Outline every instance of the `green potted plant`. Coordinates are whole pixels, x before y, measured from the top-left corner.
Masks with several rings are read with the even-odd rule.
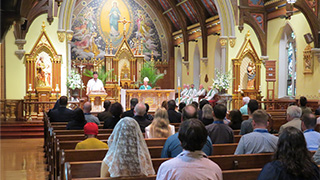
[[[98,77],[103,83],[105,85],[107,80],[108,80],[110,76],[112,80],[112,71],[115,69],[112,69],[108,71],[105,70],[105,66],[101,66],[103,67],[101,68],[97,71],[98,73]],[[83,74],[84,75],[88,77],[94,78],[93,77],[93,72],[95,72],[87,69],[86,69]]]
[[[82,76],[78,73],[73,69],[74,70],[71,70],[70,74],[67,78],[67,86],[70,90],[70,95],[75,98],[77,99],[80,95],[80,89],[84,88],[85,87],[82,81],[81,77]]]
[[[154,61],[145,61],[142,68],[141,69],[140,73],[141,73],[140,83],[143,83],[143,79],[146,77],[150,78],[149,79],[149,82],[152,88],[154,88],[158,80],[162,79],[164,76],[164,74],[162,73],[157,73],[157,68],[155,66]]]

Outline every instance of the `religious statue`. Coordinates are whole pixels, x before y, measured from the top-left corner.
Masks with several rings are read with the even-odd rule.
[[[125,63],[121,70],[121,79],[128,79],[130,75],[130,70],[127,65],[126,63]]]
[[[42,87],[51,86],[51,71],[50,64],[46,61],[45,60],[43,56],[40,56],[38,60],[37,60],[35,65],[36,67],[36,81],[37,87]],[[50,59],[49,62],[51,62]]]
[[[253,62],[249,62],[247,68],[247,77],[248,75],[247,89],[254,89],[254,85],[256,73],[255,64]]]
[[[119,35],[118,25],[118,21],[120,20],[121,15],[120,11],[118,7],[118,3],[115,1],[113,1],[113,7],[111,9],[109,14],[110,34],[115,37]]]
[[[126,24],[131,23],[131,21],[126,20],[125,16],[123,20],[118,20],[118,23],[122,23],[123,25],[123,33],[125,37],[126,31]]]

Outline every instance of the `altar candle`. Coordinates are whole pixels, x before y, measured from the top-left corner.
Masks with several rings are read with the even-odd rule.
[[[120,74],[118,77],[118,84],[120,87]]]
[[[133,82],[135,82],[135,75],[133,75]]]
[[[60,91],[59,86],[59,84],[56,84],[56,88],[55,91],[58,92]]]
[[[238,92],[242,91],[241,90],[241,86],[239,84],[238,88]]]
[[[31,92],[32,90],[32,84],[29,84],[28,92]]]
[[[178,77],[178,87],[180,87],[180,77]]]

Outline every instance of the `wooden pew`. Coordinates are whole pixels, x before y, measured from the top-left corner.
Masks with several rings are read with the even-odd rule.
[[[238,143],[230,143],[228,144],[213,144],[213,150],[212,155],[230,155],[234,154],[235,151],[237,147]]]
[[[79,134],[84,135],[84,130],[55,130],[53,131],[57,134],[55,135],[66,135]],[[98,134],[111,134],[113,130],[114,129],[99,129],[98,132]]]
[[[85,140],[85,138],[84,134],[73,134],[71,135],[56,135],[57,138],[61,141],[69,141],[82,140],[80,141]],[[107,140],[111,134],[98,134],[97,138],[101,140]]]
[[[246,169],[230,170],[226,170],[222,171],[223,179],[228,180],[235,180],[233,179],[240,180],[256,180],[258,177],[262,169],[263,168],[255,168],[251,169]]]
[[[53,126],[54,130],[66,130],[66,125],[55,125],[57,126]],[[101,124],[99,125],[98,126],[99,129],[103,129],[103,124]]]

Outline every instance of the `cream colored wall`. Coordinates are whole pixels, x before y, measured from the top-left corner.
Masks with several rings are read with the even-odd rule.
[[[25,60],[25,56],[20,61],[14,53],[18,49],[15,44],[15,40],[13,32],[13,28],[12,27],[5,37],[6,49],[6,91],[7,99],[21,99],[25,96],[26,90],[26,70],[24,62]],[[67,55],[66,41],[62,42],[64,43],[59,42],[57,34],[58,24],[58,18],[54,18],[53,24],[49,25],[47,21],[47,15],[43,14],[35,19],[31,25],[28,32],[26,36],[26,43],[24,47],[26,53],[30,53],[39,36],[41,32],[41,27],[43,20],[46,25],[46,30],[47,34],[58,54],[62,54],[61,75],[61,94],[66,96],[67,92],[66,83],[67,66],[66,53]]]
[[[296,91],[296,98],[299,98],[301,96],[305,96],[311,99],[318,99],[319,93],[318,95],[318,90],[320,90],[320,84],[317,78],[320,77],[320,73],[319,62],[315,57],[313,61],[314,63],[314,70],[313,74],[303,74],[303,50],[307,45],[303,36],[304,34],[308,33],[312,34],[309,26],[307,21],[305,17],[302,13],[297,13],[292,16],[291,20],[287,20],[278,18],[268,22],[268,38],[267,42],[268,46],[268,53],[269,59],[276,60],[279,62],[279,44],[283,30],[288,22],[296,36],[296,49],[297,47],[296,58],[297,63],[296,65],[297,69],[296,70],[297,74]],[[276,92],[275,94],[277,98],[278,92],[278,83],[275,88]],[[279,67],[279,63],[277,63],[277,78],[278,80]],[[310,45],[313,47],[313,43]]]

